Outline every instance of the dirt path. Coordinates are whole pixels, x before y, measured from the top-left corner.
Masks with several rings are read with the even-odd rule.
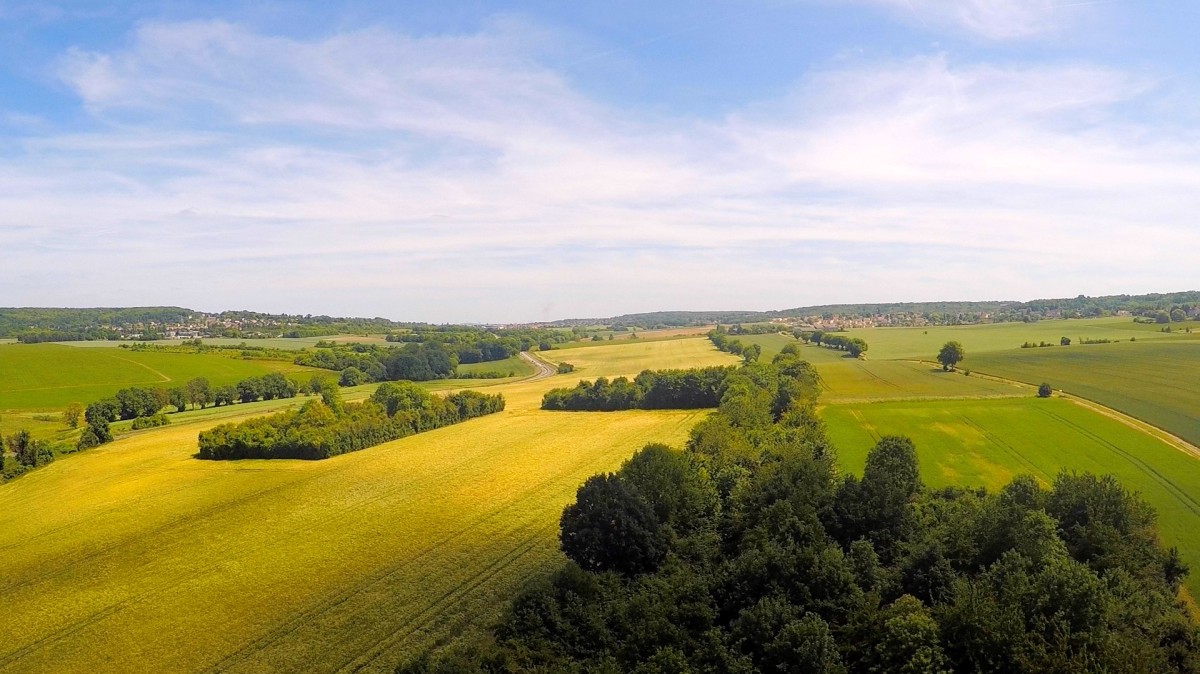
[[[524,360],[535,368],[536,372],[524,381],[535,381],[547,378],[556,374],[558,369],[545,361],[529,353],[523,351],[518,355]]]

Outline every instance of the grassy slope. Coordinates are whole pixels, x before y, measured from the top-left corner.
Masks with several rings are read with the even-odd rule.
[[[310,372],[314,370],[279,361],[241,360],[218,355],[135,352],[122,349],[82,349],[54,344],[13,344],[0,346],[0,370],[4,375],[0,380],[0,409],[39,409],[60,408],[71,402],[87,403],[111,394],[125,386],[176,386],[194,377],[207,377],[212,385],[232,384],[248,376],[259,376],[273,371],[292,372]]]
[[[0,487],[0,599],[11,621],[0,647],[0,672],[263,672],[284,671],[333,672],[342,668],[384,672],[417,648],[491,620],[502,603],[524,581],[561,561],[555,538],[559,512],[586,476],[617,467],[633,450],[651,440],[679,444],[704,412],[552,413],[536,409],[546,388],[574,384],[575,374],[491,387],[505,394],[510,405],[505,412],[322,462],[263,461],[205,462],[192,459],[197,431],[237,411],[236,406],[189,423],[133,434],[110,445],[71,456]],[[702,339],[599,347],[585,351],[588,376],[629,374],[643,369],[731,362]]]
[[[1164,429],[1195,444],[1200,444],[1200,343],[1194,341],[1159,340],[1148,342],[1079,346],[1049,349],[1029,349],[971,357],[968,365],[981,371],[1035,384],[1045,381],[1062,390],[1096,401]]]
[[[912,437],[917,446],[924,480],[931,486],[985,486],[994,490],[1019,473],[1031,473],[1047,483],[1062,469],[1115,474],[1128,488],[1138,491],[1158,510],[1160,530],[1167,544],[1177,546],[1193,569],[1200,568],[1200,464],[1197,459],[1131,427],[1062,399],[1025,398],[1005,400],[878,403],[830,406],[822,412],[845,468],[861,474],[867,451],[881,435],[900,434]],[[1200,573],[1189,578],[1189,588],[1193,596],[1200,596]]]
[[[460,364],[457,370],[461,373],[501,372],[506,374],[512,372],[519,377],[527,376],[534,373],[534,368],[518,355],[503,360],[466,364]]]

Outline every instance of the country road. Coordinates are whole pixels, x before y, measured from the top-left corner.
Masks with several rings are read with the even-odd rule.
[[[518,355],[524,360],[533,366],[538,370],[525,381],[534,381],[547,378],[558,373],[556,368],[542,360],[532,355],[528,352],[523,351]]]

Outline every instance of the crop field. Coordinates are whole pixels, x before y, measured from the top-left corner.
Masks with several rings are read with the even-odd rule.
[[[881,400],[935,398],[950,399],[1010,397],[1031,395],[1028,388],[976,376],[966,376],[959,372],[945,372],[939,367],[913,361],[867,361],[850,358],[840,358],[836,361],[818,363],[816,367],[822,378],[824,389],[822,400],[829,403],[861,402]],[[802,352],[806,356],[819,347],[806,347]]]
[[[64,458],[0,487],[0,594],[7,615],[27,616],[9,627],[0,645],[0,672],[326,672],[347,671],[386,672],[420,648],[490,622],[505,601],[526,580],[562,562],[556,539],[558,515],[587,475],[614,469],[638,447],[655,440],[680,445],[703,411],[587,413],[542,412],[537,408],[546,389],[576,382],[574,373],[489,387],[505,394],[509,408],[504,412],[321,462],[283,461],[206,462],[193,459],[198,431],[244,413],[238,406],[187,413],[194,421],[131,434],[108,445]],[[597,376],[735,360],[700,339],[589,349],[588,375]],[[248,413],[291,402],[247,404]]]
[[[1162,340],[1146,343],[1145,342],[1078,346],[1040,349],[1024,349],[1012,352],[968,356],[970,366],[980,371],[1034,384],[1046,381],[1056,388],[1100,403],[1157,426],[1194,444],[1200,444],[1200,343],[1189,340]]]
[[[388,344],[384,336],[341,335],[319,337],[279,338],[251,339],[247,338],[215,338],[207,337],[200,339],[204,344],[214,346],[239,346],[243,344],[252,347],[274,348],[288,350],[297,350],[314,347],[318,342],[327,341],[342,343]],[[115,348],[122,343],[135,343],[98,340],[78,341],[56,342],[58,344],[82,348]],[[179,345],[188,340],[153,340],[145,343],[170,346]]]
[[[232,384],[248,376],[260,376],[269,372],[308,373],[316,370],[278,361],[241,360],[212,354],[184,354],[130,351],[123,349],[83,349],[53,344],[13,344],[0,346],[0,410],[21,410],[61,408],[71,402],[87,403],[111,394],[125,386],[175,386],[195,377],[207,377],[212,385]]]
[[[1091,319],[1049,320],[1030,323],[1009,323],[961,326],[936,326],[924,328],[875,328],[853,329],[841,334],[864,339],[871,346],[867,356],[872,359],[933,359],[942,345],[948,340],[957,340],[963,344],[968,357],[979,353],[1017,349],[1026,341],[1058,344],[1061,337],[1068,337],[1077,343],[1080,338],[1121,340],[1126,342],[1135,337],[1139,342],[1147,340],[1185,340],[1200,339],[1200,322],[1174,324],[1174,333],[1160,333],[1161,326],[1133,323],[1131,318],[1122,317]],[[1194,333],[1184,333],[1187,327],[1194,328]]]
[[[1115,474],[1128,488],[1139,492],[1158,511],[1160,531],[1166,544],[1175,545],[1192,568],[1200,568],[1200,460],[1134,428],[1061,398],[1004,400],[873,403],[829,406],[822,412],[842,463],[850,471],[861,474],[868,451],[880,436],[895,434],[911,436],[917,446],[923,480],[930,486],[984,486],[994,490],[1022,472],[1032,474],[1048,484],[1061,469]],[[1200,575],[1191,575],[1188,584],[1192,596],[1200,596]]]
[[[669,339],[654,341],[649,340],[623,342],[619,344],[606,343],[594,347],[563,350],[554,350],[538,354],[550,363],[568,362],[575,366],[575,372],[561,376],[571,379],[571,384],[582,378],[625,376],[634,376],[645,369],[666,369],[738,364],[742,360],[736,356],[718,351],[706,337],[677,337]]]

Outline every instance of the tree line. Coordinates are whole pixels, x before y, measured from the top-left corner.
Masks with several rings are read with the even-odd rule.
[[[367,344],[348,344],[302,352],[294,357],[295,364],[343,372],[352,367],[363,374],[363,383],[382,381],[424,381],[449,378],[455,374],[458,363],[456,354],[441,344],[408,343],[399,347],[382,346]]]
[[[739,340],[730,337],[728,330],[724,326],[718,325],[707,333],[708,338],[718,350],[741,356],[746,363],[756,362],[761,356],[762,350],[760,345],[752,343],[748,345]]]
[[[343,404],[336,388],[324,390],[320,399],[309,400],[301,408],[241,422],[223,424],[199,434],[199,458],[214,460],[247,459],[323,459],[369,447],[417,433],[502,411],[505,404],[502,394],[488,395],[473,391],[464,391],[441,397],[432,395],[411,382],[387,383],[379,386],[370,399],[362,403]]]
[[[1018,476],[996,493],[981,489],[929,489],[921,480],[916,448],[906,437],[883,437],[870,452],[861,477],[839,471],[835,451],[815,410],[817,387],[810,381],[789,381],[782,364],[752,364],[728,376],[718,409],[694,428],[684,450],[649,444],[615,472],[589,477],[560,518],[560,544],[569,561],[552,576],[533,582],[515,598],[489,636],[417,658],[397,671],[407,674],[538,672],[730,673],[775,672],[889,672],[982,674],[1200,672],[1200,630],[1178,595],[1188,570],[1176,551],[1160,545],[1153,509],[1112,477],[1063,472],[1048,487],[1029,475]]]
[[[853,357],[857,357],[869,350],[869,345],[864,340],[834,333],[817,330],[811,332],[805,331],[799,332],[797,336],[801,341],[848,352]]]
[[[336,386],[323,377],[315,376],[305,385],[278,372],[274,372],[258,377],[248,377],[233,385],[212,386],[206,377],[196,377],[177,387],[128,387],[117,391],[114,396],[95,401],[87,406],[82,415],[86,425],[76,445],[76,449],[85,449],[109,442],[113,439],[109,424],[123,420],[134,420],[134,429],[148,428],[169,423],[164,410],[179,412],[192,408],[203,409],[210,405],[219,406],[296,397],[301,391],[317,395],[330,386]],[[72,405],[63,414],[68,426],[73,428],[78,425],[79,413]]]
[[[716,407],[725,377],[734,369],[728,367],[711,367],[683,370],[643,371],[631,381],[623,376],[612,380],[602,377],[592,381],[581,380],[574,388],[558,388],[550,390],[544,395],[541,407],[546,410],[595,411],[610,411],[636,409],[695,409]]]

